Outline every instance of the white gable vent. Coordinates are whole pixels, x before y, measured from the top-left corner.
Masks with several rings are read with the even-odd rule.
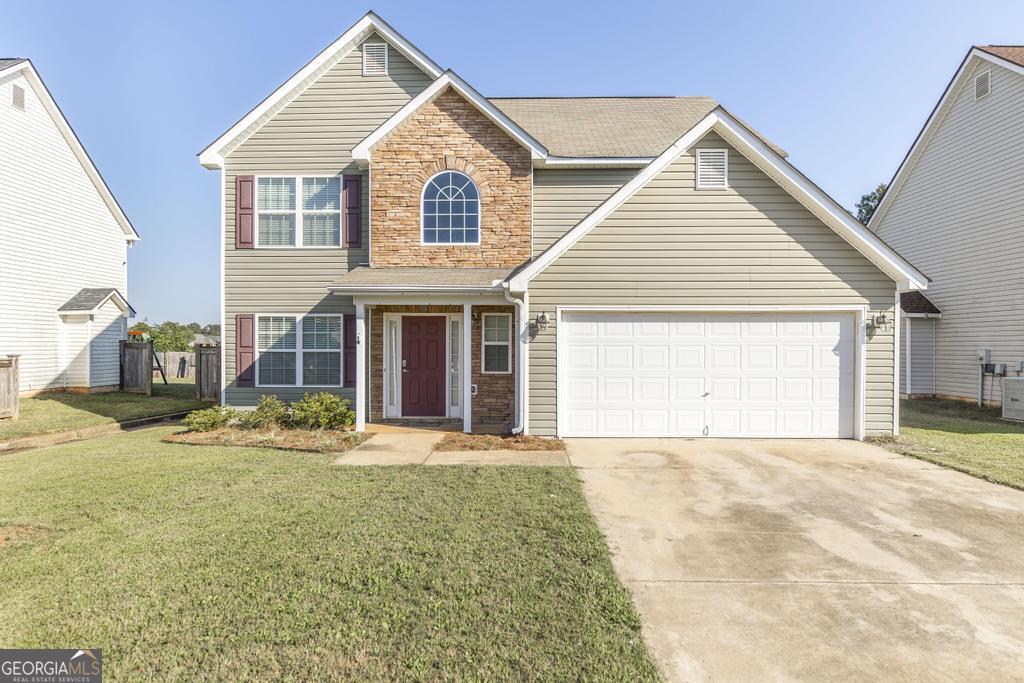
[[[21,86],[14,84],[12,87],[12,106],[17,109],[25,110],[25,91]]]
[[[986,70],[977,75],[974,80],[975,100],[978,100],[990,94],[991,90],[991,70]]]
[[[697,149],[696,189],[726,189],[728,185],[728,153],[726,149]]]
[[[386,75],[388,72],[388,47],[387,43],[364,43],[362,52],[363,58],[363,76],[369,76]]]

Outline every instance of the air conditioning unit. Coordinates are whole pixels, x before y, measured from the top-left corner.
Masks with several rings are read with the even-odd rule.
[[[1002,417],[1005,419],[1024,421],[1024,377],[1003,377],[1003,386]]]

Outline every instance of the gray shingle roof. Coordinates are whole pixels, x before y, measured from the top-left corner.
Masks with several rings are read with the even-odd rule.
[[[923,294],[919,291],[907,291],[901,293],[901,308],[904,313],[913,314],[928,314],[937,315],[942,312]]]
[[[85,288],[81,290],[64,304],[58,308],[58,312],[76,312],[91,311],[95,309],[107,300],[107,298],[114,294],[127,305],[130,310],[134,311],[117,289],[109,288]]]
[[[553,157],[656,157],[718,106],[716,101],[707,97],[582,97],[578,98],[488,98],[491,102],[544,145]],[[785,152],[751,129],[777,152],[785,156]]]
[[[419,267],[375,268],[360,266],[344,275],[333,283],[330,288],[364,288],[368,289],[401,287],[455,289],[490,289],[495,281],[502,281],[512,272],[513,268],[441,268]]]
[[[25,61],[27,60],[23,58],[0,58],[0,70],[3,70]]]

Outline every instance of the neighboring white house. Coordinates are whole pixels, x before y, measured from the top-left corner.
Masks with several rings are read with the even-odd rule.
[[[126,319],[135,313],[127,303],[127,247],[140,239],[29,60],[0,58],[0,294],[0,354],[20,354],[20,391],[25,392],[64,388],[97,390],[118,385],[118,341],[126,336]]]
[[[979,351],[987,350],[996,368],[1005,363],[1011,377],[1024,352],[1024,160],[1024,46],[975,46],[969,51],[902,162],[868,226],[931,278],[927,298],[934,306],[926,305],[923,295],[915,293],[913,302],[903,302],[909,312],[902,337],[901,393],[977,400],[981,382]],[[1001,381],[985,374],[985,401],[1001,402]]]

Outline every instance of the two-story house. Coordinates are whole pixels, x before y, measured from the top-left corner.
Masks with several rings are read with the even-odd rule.
[[[1024,46],[983,46],[971,47],[896,172],[868,227],[920,267],[932,279],[927,298],[917,293],[907,295],[902,349],[901,393],[911,396],[933,396],[1001,403],[1001,379],[983,368],[985,358],[994,366],[1006,363],[1011,377],[1024,354],[1024,164]]]
[[[466,432],[489,423],[544,436],[664,436],[859,437],[896,430],[896,292],[925,288],[927,279],[787,162],[783,152],[711,99],[702,97],[610,98],[486,98],[370,12],[201,153],[201,164],[222,173],[224,403],[251,406],[265,392],[292,398],[308,391],[333,390],[354,400],[359,430],[369,421],[424,418],[461,421]]]
[[[127,318],[135,313],[126,300],[128,247],[140,238],[29,59],[0,59],[0,355],[20,355],[19,392],[29,394],[49,390],[100,391],[117,389],[119,382],[119,342],[127,336]]]

